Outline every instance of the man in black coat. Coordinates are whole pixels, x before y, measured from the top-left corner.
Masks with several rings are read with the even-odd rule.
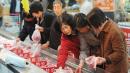
[[[33,16],[32,19],[30,19],[28,23],[26,21],[21,32],[18,38],[19,40],[24,41],[25,39],[29,34],[31,40],[32,38],[31,37],[35,29],[35,24],[37,24],[42,28],[40,29],[39,30],[41,35],[41,39],[40,43],[42,44],[46,43],[49,38],[50,33],[49,35],[50,31],[50,27],[54,18],[54,15],[51,13],[45,12],[45,14],[42,6],[40,2],[35,2],[31,4],[30,8],[30,12],[32,15]]]
[[[60,45],[61,35],[61,23],[62,19],[61,21],[62,14],[64,11],[64,9],[63,9],[65,6],[64,0],[55,0],[53,3],[53,8],[55,15],[55,17],[51,26],[50,32],[50,36],[48,42],[42,46],[44,47],[42,48],[48,48],[49,47],[53,49],[57,50],[59,45]]]

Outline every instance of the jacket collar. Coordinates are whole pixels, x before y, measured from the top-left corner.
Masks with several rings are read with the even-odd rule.
[[[104,37],[106,33],[107,34],[111,27],[112,20],[108,19],[107,22],[106,22],[98,36],[98,37],[101,41]]]
[[[108,19],[101,31],[101,32],[105,32],[106,33],[110,30],[112,21],[111,19]]]

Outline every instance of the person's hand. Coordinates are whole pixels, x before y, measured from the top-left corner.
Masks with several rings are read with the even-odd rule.
[[[70,57],[75,58],[75,56],[70,50],[68,53],[69,58]]]
[[[75,72],[76,73],[82,73],[82,67],[78,66],[78,67]]]
[[[44,28],[40,27],[38,29],[40,32],[44,32]]]
[[[58,50],[60,50],[61,46],[60,44],[58,47]]]
[[[35,29],[39,30],[40,32],[44,32],[44,28],[36,24]]]
[[[95,56],[90,56],[85,59],[86,63],[87,64],[89,68],[94,69],[96,69],[97,61],[97,57]]]
[[[41,48],[44,49],[50,48],[49,47],[49,43],[48,42],[44,44],[42,44]]]
[[[106,62],[106,59],[102,57],[97,57],[97,62],[96,60],[98,66],[99,65],[100,65]]]
[[[20,38],[17,37],[16,39],[16,43],[20,42]]]
[[[80,63],[77,68],[75,72],[76,73],[82,73],[82,68],[84,64],[84,61],[82,60],[80,60]]]

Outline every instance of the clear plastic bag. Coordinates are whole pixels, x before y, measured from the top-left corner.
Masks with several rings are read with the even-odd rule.
[[[37,44],[33,44],[31,49],[32,55],[32,57],[39,56],[40,56],[40,51],[41,51],[40,47],[41,49],[41,44],[35,43]]]
[[[41,35],[39,30],[36,29],[33,33],[32,36],[32,41],[36,43],[39,43],[41,39]]]
[[[22,58],[15,54],[11,52],[6,49],[2,49],[0,53],[0,58],[8,64],[12,64],[18,67],[28,67],[29,65],[29,63],[26,59]]]

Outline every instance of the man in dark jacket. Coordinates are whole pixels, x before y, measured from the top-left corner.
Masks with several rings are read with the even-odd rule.
[[[24,23],[23,28],[20,33],[17,39],[17,41],[21,41],[19,40],[24,41],[25,40],[28,35],[29,35],[30,40],[31,38],[31,37],[33,33],[33,32],[35,29],[35,25],[37,22],[35,18],[32,18],[34,17],[30,14],[28,14],[24,13],[23,15]]]
[[[61,39],[61,17],[63,12],[63,9],[65,7],[65,4],[64,3],[63,0],[60,1],[60,0],[58,1],[58,0],[56,0],[53,2],[53,9],[56,16],[56,18],[54,19],[54,22],[56,23],[51,26],[51,32],[50,32],[50,46],[51,48],[58,49],[58,47],[60,45],[60,39]],[[61,12],[58,14],[58,12]],[[59,10],[59,11],[58,11]],[[58,11],[58,12],[57,11]]]
[[[35,20],[33,20],[29,23],[33,23],[29,25],[24,25],[22,32],[20,33],[20,37],[19,35],[20,40],[24,41],[24,40],[27,36],[28,35],[29,35],[31,39],[32,34],[35,29],[35,25],[36,23],[34,22],[36,19],[38,25],[41,27],[39,30],[41,34],[41,39],[40,43],[42,44],[46,43],[49,38],[50,28],[51,25],[54,18],[53,14],[51,13],[45,12],[45,14],[42,6],[40,2],[36,2],[32,3],[30,7],[30,11],[32,15],[35,19]]]
[[[37,24],[42,28],[38,28],[41,34],[41,44],[42,44],[46,43],[49,38],[50,33],[49,35],[50,31],[50,27],[54,18],[53,14],[46,12],[44,14],[43,8],[40,2],[35,2],[31,4],[30,9],[31,12],[34,18],[35,17],[37,20]]]
[[[51,26],[50,33],[50,37],[48,41],[48,43],[47,43],[42,47],[46,48],[51,47],[53,49],[57,50],[59,45],[60,45],[61,35],[61,20],[62,14],[64,9],[62,9],[66,6],[65,5],[63,0],[55,0],[53,3],[53,8],[55,15],[55,17]]]

